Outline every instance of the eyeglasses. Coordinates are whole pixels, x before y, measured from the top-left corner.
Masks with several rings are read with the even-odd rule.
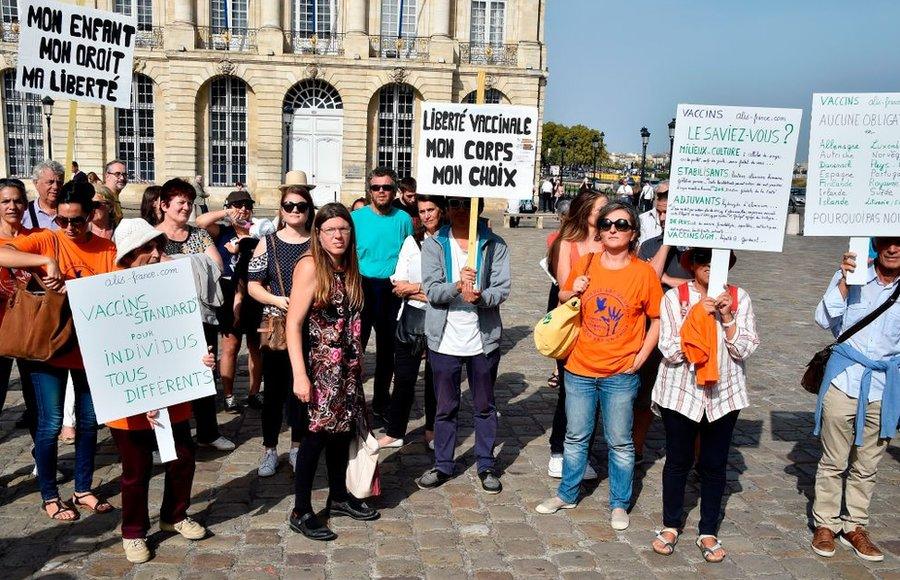
[[[241,201],[236,201],[229,204],[226,204],[225,208],[247,209],[252,210],[254,206],[254,202],[247,200],[239,200]]]
[[[614,226],[617,231],[627,232],[633,230],[633,225],[627,219],[621,218],[614,221],[605,218],[600,220],[598,226],[601,231],[609,231]]]
[[[55,216],[53,220],[60,228],[65,229],[71,225],[74,227],[82,227],[88,223],[88,218],[84,216],[79,216],[72,218],[68,218],[61,216]]]
[[[333,238],[339,233],[343,236],[347,236],[351,233],[351,228],[347,226],[336,227],[323,228],[319,231],[328,236]]]
[[[113,172],[109,171],[108,170],[107,175],[112,175],[116,177],[117,178],[124,178],[128,176],[127,172]]]
[[[448,201],[448,207],[455,209],[467,209],[471,207],[471,200],[467,199],[454,198],[450,198]]]
[[[280,205],[284,211],[288,213],[306,213],[310,205],[306,202],[284,202]]]
[[[368,187],[371,192],[376,192],[383,191],[392,192],[396,191],[396,186],[392,184],[373,184]]]

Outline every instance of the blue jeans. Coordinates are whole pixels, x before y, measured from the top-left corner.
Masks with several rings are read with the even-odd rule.
[[[633,406],[639,387],[640,382],[637,374],[620,374],[602,378],[581,376],[565,371],[565,381],[566,399],[565,403],[567,422],[563,456],[563,473],[557,494],[559,498],[568,503],[575,503],[578,499],[580,486],[588,462],[589,442],[594,427],[597,405],[601,408],[604,436],[608,444],[609,496],[610,509],[622,508],[627,510],[631,502],[634,465],[634,447],[632,438]]]
[[[97,439],[97,423],[92,399],[84,370],[76,369],[72,370],[54,367],[45,363],[30,363],[29,370],[35,392],[37,427],[35,439],[35,457],[42,500],[48,500],[60,497],[56,482],[58,439],[61,429],[65,392],[68,374],[72,373],[75,397],[76,430],[75,445],[76,458],[74,475],[75,493],[91,492]]]

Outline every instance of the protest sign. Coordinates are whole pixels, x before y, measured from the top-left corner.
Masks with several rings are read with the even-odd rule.
[[[666,245],[781,252],[792,177],[802,113],[800,109],[765,108],[680,104],[677,113],[665,238]]]
[[[537,108],[533,107],[498,105],[483,105],[425,102],[422,106],[422,113],[419,124],[417,168],[416,175],[419,192],[436,195],[476,198],[532,199],[533,194],[534,169],[536,156],[538,124]]]
[[[215,386],[212,371],[201,363],[207,351],[190,260],[176,260],[163,263],[68,281],[66,285],[76,330],[98,422],[103,423],[215,394]]]
[[[137,26],[135,17],[47,0],[19,0],[19,45],[16,75],[16,90],[50,97],[124,108],[130,107],[132,75]]]
[[[900,93],[855,93],[851,94],[813,94],[804,236],[884,236],[900,234]]]

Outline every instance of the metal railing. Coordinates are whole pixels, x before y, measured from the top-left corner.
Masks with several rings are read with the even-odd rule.
[[[0,41],[4,42],[17,43],[19,40],[19,22],[3,22],[0,26]]]
[[[465,64],[480,64],[506,66],[517,66],[517,44],[464,43],[460,43],[460,61]]]
[[[138,30],[136,35],[135,48],[141,48],[153,49],[163,47],[164,41],[164,27],[158,26],[154,26],[144,30]]]
[[[370,46],[373,56],[391,59],[422,60],[427,60],[429,55],[430,38],[426,37],[403,37],[379,35],[370,35]]]
[[[198,48],[208,50],[244,52],[256,50],[257,44],[257,29],[239,28],[228,29],[205,27],[197,27],[199,42]]]
[[[339,56],[344,54],[344,33],[337,33],[311,34],[307,32],[289,31],[285,31],[284,36],[289,52],[296,54],[319,55],[337,55]]]

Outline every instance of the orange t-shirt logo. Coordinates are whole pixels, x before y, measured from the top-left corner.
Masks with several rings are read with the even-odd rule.
[[[592,336],[601,341],[608,341],[613,339],[619,330],[620,324],[626,313],[625,301],[620,294],[607,288],[602,288],[589,293],[584,299],[584,306],[582,310],[582,328],[587,330]]]

